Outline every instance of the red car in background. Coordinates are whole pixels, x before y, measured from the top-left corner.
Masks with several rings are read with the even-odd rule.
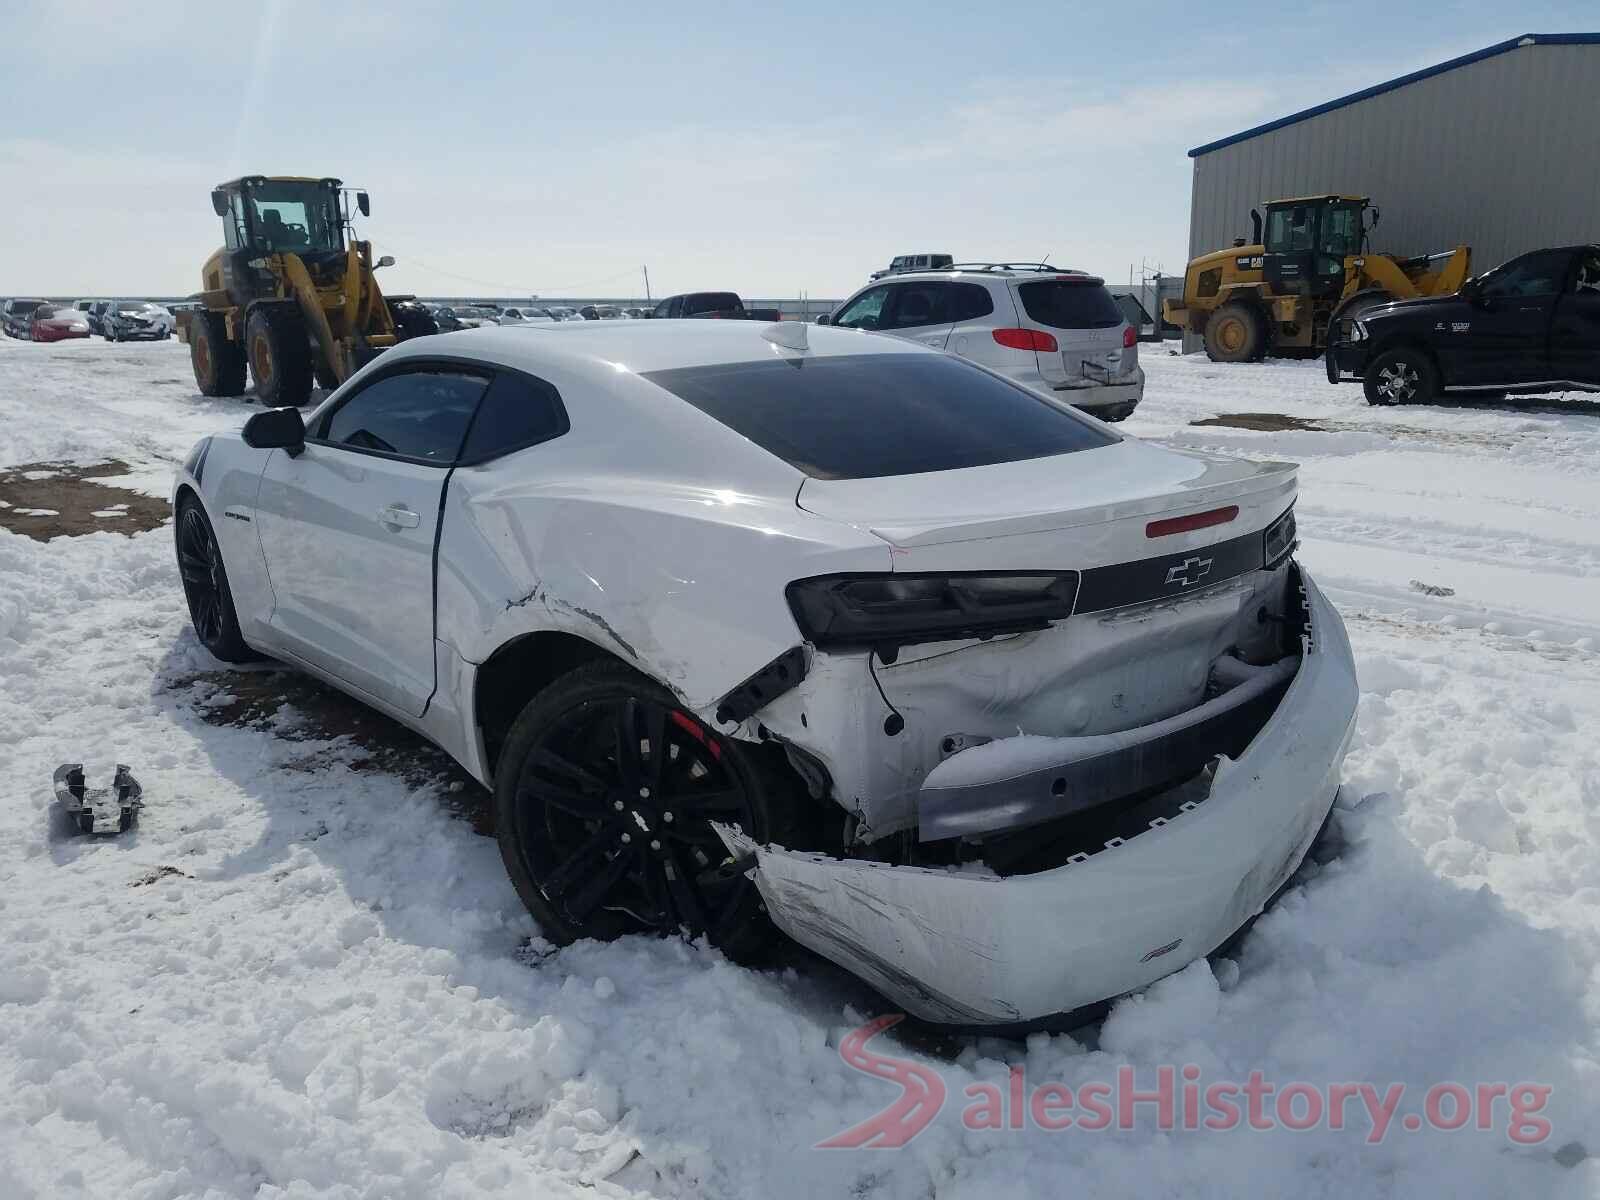
[[[90,330],[84,313],[71,306],[44,305],[34,311],[30,323],[30,337],[37,342],[52,342],[75,338],[89,338]]]

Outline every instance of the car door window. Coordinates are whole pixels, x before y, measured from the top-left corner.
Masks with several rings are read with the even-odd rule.
[[[497,375],[485,394],[469,430],[459,458],[465,464],[478,464],[550,440],[567,432],[569,427],[568,417],[557,390],[547,382],[515,372],[503,371]]]
[[[1571,251],[1539,251],[1508,263],[1485,276],[1478,294],[1485,299],[1504,299],[1555,295],[1562,291],[1572,259]]]
[[[1572,290],[1578,294],[1592,297],[1600,295],[1600,248],[1591,247],[1580,253],[1579,266],[1573,280]]]
[[[941,282],[900,283],[894,287],[885,312],[880,318],[877,328],[881,330],[911,329],[947,323],[949,318],[944,315],[947,285]]]
[[[384,376],[360,390],[336,408],[322,424],[321,440],[343,448],[396,456],[446,466],[456,461],[466,432],[489,381],[488,376],[454,369],[420,369]]]
[[[946,285],[946,319],[956,323],[978,320],[993,314],[994,306],[988,289],[982,285],[969,283],[953,283]]]
[[[878,329],[891,288],[888,284],[868,289],[847,304],[831,322],[837,326],[847,328]]]

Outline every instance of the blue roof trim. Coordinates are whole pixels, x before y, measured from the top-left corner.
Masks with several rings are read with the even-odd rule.
[[[1188,157],[1195,158],[1205,154],[1408,85],[1527,45],[1600,44],[1600,32],[1593,33],[1525,34],[1456,58],[1324,103],[1239,133],[1189,150]]]

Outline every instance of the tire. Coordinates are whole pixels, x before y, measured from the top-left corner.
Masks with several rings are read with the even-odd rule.
[[[580,665],[539,692],[512,724],[495,768],[496,837],[511,881],[548,940],[564,945],[584,937],[608,940],[632,932],[703,934],[733,958],[751,958],[776,938],[753,882],[730,867],[730,858],[708,823],[711,818],[738,825],[759,842],[773,841],[793,810],[793,791],[785,775],[761,769],[756,752],[703,725],[663,688],[617,661],[603,660]],[[664,753],[658,765],[653,752],[658,744]]]
[[[1363,379],[1364,392],[1370,405],[1381,406],[1433,402],[1437,393],[1437,372],[1430,358],[1420,350],[1408,347],[1402,347],[1382,353],[1368,366]]]
[[[261,657],[245,641],[241,633],[226,571],[213,529],[202,505],[191,494],[179,502],[175,527],[175,547],[180,575],[196,636],[213,656],[227,663],[246,663]]]
[[[325,363],[323,354],[319,350],[313,357],[314,376],[317,386],[330,391],[338,387],[339,383],[336,372],[330,366]]]
[[[242,395],[245,389],[246,364],[240,346],[228,339],[225,319],[221,313],[197,310],[192,316],[189,332],[191,362],[197,385],[203,395],[217,397],[230,397]]]
[[[313,382],[313,358],[304,319],[297,307],[273,304],[257,307],[250,313],[246,328],[245,346],[257,397],[267,407],[302,406],[310,399]]]
[[[1245,362],[1259,360],[1265,352],[1266,331],[1261,315],[1254,307],[1241,302],[1232,302],[1219,307],[1207,321],[1204,333],[1204,342],[1208,358],[1218,362]]]

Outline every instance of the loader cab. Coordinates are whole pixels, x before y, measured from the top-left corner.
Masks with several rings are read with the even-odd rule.
[[[1275,201],[1266,205],[1263,242],[1263,279],[1275,294],[1337,295],[1345,284],[1345,257],[1361,254],[1366,229],[1365,216],[1370,207],[1366,198],[1339,196],[1321,196]]]

